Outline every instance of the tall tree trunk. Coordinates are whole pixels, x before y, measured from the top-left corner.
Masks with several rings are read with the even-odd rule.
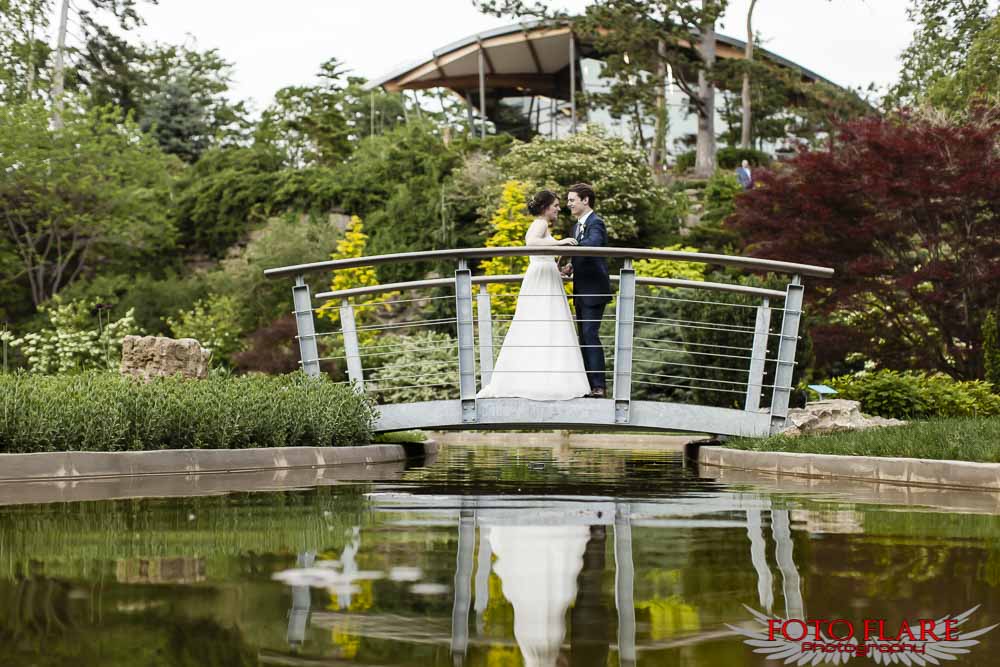
[[[657,76],[656,121],[654,144],[651,154],[651,164],[655,175],[661,174],[666,151],[665,147],[668,122],[666,98],[666,46],[664,40],[660,39],[658,43]]]
[[[34,49],[35,43],[35,24],[36,6],[31,3],[29,11],[28,51],[27,56],[27,73],[26,96],[27,101],[31,100],[33,92],[35,76]]]
[[[69,0],[63,0],[61,9],[55,65],[53,88],[53,100],[54,104],[53,125],[56,129],[61,129],[63,125],[62,115],[64,107],[63,95],[64,91],[65,47],[69,4]]]
[[[708,75],[714,66],[716,53],[715,44],[714,18],[707,18],[702,22],[699,50],[702,62],[698,74],[700,106],[698,117],[698,129],[696,150],[695,175],[706,178],[711,177],[715,170],[716,163],[715,158],[716,149],[714,124],[715,116],[715,90],[714,83]],[[706,11],[712,8],[717,0],[702,0],[702,10]]]
[[[741,147],[746,149],[750,148],[751,136],[751,123],[752,119],[749,64],[753,62],[753,47],[752,14],[757,0],[751,0],[747,15],[747,38],[745,50],[745,59],[748,67],[743,76],[742,89],[742,115],[741,138]]]

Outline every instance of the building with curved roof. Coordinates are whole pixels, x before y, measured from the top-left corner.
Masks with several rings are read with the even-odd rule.
[[[518,134],[538,133],[561,137],[576,129],[578,92],[607,92],[611,81],[601,77],[602,55],[594,45],[574,34],[569,25],[535,21],[514,24],[474,34],[434,50],[430,55],[404,66],[369,83],[369,88],[381,87],[389,92],[445,88],[460,96],[468,104],[470,124],[479,121],[484,132],[487,121],[499,129]],[[669,124],[668,144],[694,132],[696,121],[688,111],[689,104],[685,94],[673,85],[668,74],[667,93]],[[803,81],[836,85],[818,74],[759,46],[754,55],[779,67],[797,72]],[[625,138],[646,130],[645,126],[636,128],[632,122],[612,118],[605,110],[589,109],[585,120],[602,125]],[[720,59],[743,59],[746,42],[716,33],[716,57]],[[527,127],[510,127],[510,116],[519,116]],[[717,128],[724,127],[722,117],[717,117]],[[512,108],[519,114],[503,114],[504,110]]]

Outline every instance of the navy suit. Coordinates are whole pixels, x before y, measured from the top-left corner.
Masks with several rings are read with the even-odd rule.
[[[591,389],[605,388],[605,357],[599,334],[600,323],[606,306],[611,300],[611,289],[606,257],[572,257],[573,277],[573,297],[576,314],[582,354]],[[573,233],[580,246],[603,247],[607,245],[607,234],[604,222],[595,212],[591,212],[582,226],[578,223],[574,228]]]

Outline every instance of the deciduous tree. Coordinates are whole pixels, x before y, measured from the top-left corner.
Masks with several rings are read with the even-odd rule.
[[[757,171],[757,187],[739,196],[730,224],[742,233],[752,255],[835,267],[837,274],[831,281],[815,281],[806,292],[827,323],[815,330],[817,358],[831,364],[854,352],[892,368],[941,370],[963,380],[983,377],[982,323],[986,313],[1000,306],[1000,181],[1000,118],[995,111],[980,111],[971,119],[952,121],[928,115],[899,114],[886,118],[867,118],[842,125],[830,149],[806,151],[774,169]]]
[[[99,265],[108,270],[134,268],[136,262],[173,246],[174,230],[166,213],[170,182],[170,159],[130,121],[120,122],[115,110],[101,109],[83,113],[67,110],[64,116],[65,127],[59,131],[50,130],[48,112],[40,103],[0,107],[0,174],[0,245],[12,250],[18,261],[18,272],[3,276],[2,284],[29,285],[33,303],[37,306],[77,278],[91,272]]]

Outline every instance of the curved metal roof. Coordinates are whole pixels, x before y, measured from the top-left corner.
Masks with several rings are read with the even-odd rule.
[[[383,87],[391,91],[444,87],[461,90],[478,87],[478,58],[481,49],[486,60],[487,88],[530,88],[539,92],[558,92],[552,77],[569,65],[569,26],[540,21],[530,21],[503,26],[471,35],[434,50],[430,57],[414,61],[368,83],[366,89]],[[808,80],[839,86],[816,73],[770,51],[757,47],[755,52],[778,65],[798,71]],[[743,59],[746,41],[716,33],[717,57]]]

